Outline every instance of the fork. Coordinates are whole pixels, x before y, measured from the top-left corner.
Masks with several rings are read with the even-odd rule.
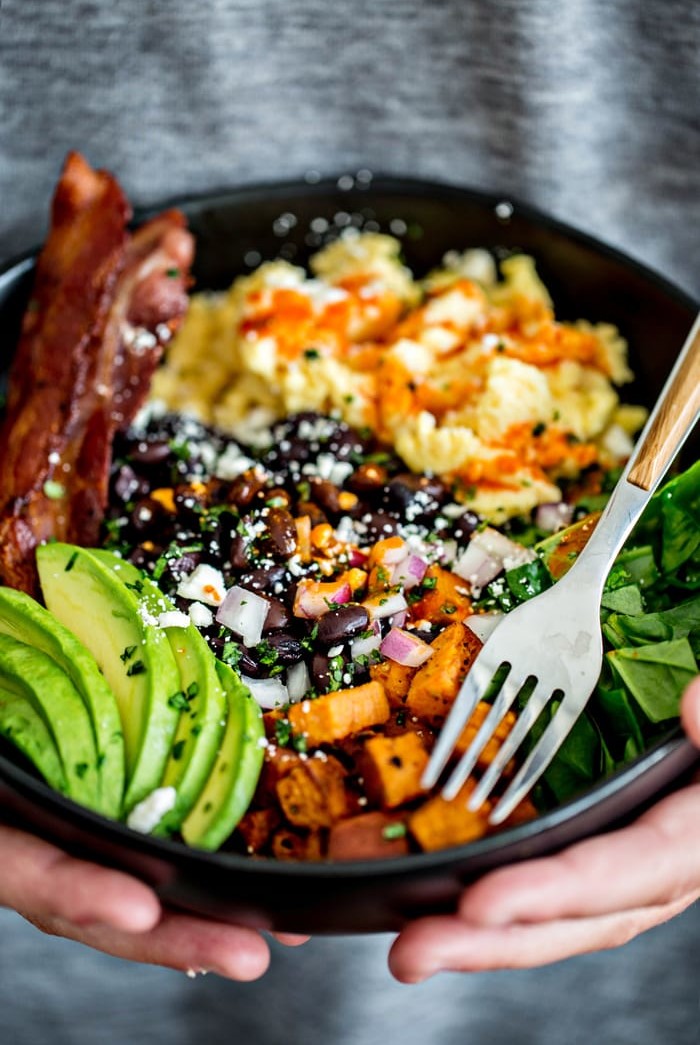
[[[474,812],[483,805],[548,702],[558,694],[560,701],[551,720],[489,816],[490,824],[500,824],[510,815],[547,768],[591,697],[601,669],[603,652],[599,615],[603,588],[610,566],[697,420],[700,409],[700,314],[696,319],[631,456],[591,536],[567,573],[550,588],[507,614],[481,649],[458,693],[420,782],[426,790],[435,786],[467,722],[488,689],[492,696],[499,668],[500,687],[485,720],[441,791],[445,799],[455,798],[477,763],[479,756],[519,694],[530,693],[511,731],[468,799],[468,808]]]

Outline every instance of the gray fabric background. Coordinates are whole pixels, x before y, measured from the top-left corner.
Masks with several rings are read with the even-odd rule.
[[[136,204],[256,180],[370,170],[429,176],[517,196],[621,247],[697,295],[700,288],[700,5],[692,0],[557,0],[348,0],[199,0],[4,0],[0,9],[0,260],[34,243],[43,231],[50,193],[66,149],[81,148],[93,163],[114,169]],[[297,952],[276,947],[271,972],[256,985],[238,985],[130,965],[42,935],[11,912],[0,911],[0,1045],[181,1045],[198,1041],[345,1045],[503,1043],[518,1045],[629,1045],[692,1045],[700,1040],[700,911],[696,909],[615,952],[593,955],[528,972],[441,977],[415,988],[392,982],[384,963],[389,937],[316,939]]]

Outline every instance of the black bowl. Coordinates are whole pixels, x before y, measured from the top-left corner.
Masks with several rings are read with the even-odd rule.
[[[685,776],[699,757],[678,728],[633,763],[566,804],[536,820],[456,849],[369,862],[296,864],[249,858],[224,852],[209,855],[175,843],[145,837],[86,810],[42,785],[5,747],[0,752],[0,799],[4,815],[79,855],[130,871],[153,885],[165,903],[198,914],[263,928],[316,932],[363,932],[397,930],[411,917],[451,909],[465,883],[492,868],[550,852],[629,820]],[[630,401],[650,402],[657,394],[698,308],[695,303],[656,274],[597,241],[520,204],[453,187],[405,179],[379,178],[343,191],[336,181],[249,187],[182,203],[198,242],[196,274],[199,287],[220,288],[263,258],[282,256],[302,263],[328,229],[337,230],[350,224],[399,233],[408,265],[421,274],[439,262],[445,251],[479,245],[504,253],[520,248],[533,255],[562,318],[613,322],[629,340],[636,382],[626,394]],[[0,373],[7,368],[31,281],[33,258],[26,257],[0,271]]]

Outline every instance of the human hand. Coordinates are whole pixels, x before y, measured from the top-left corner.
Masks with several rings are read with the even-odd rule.
[[[409,925],[395,940],[389,956],[390,971],[402,982],[419,982],[439,971],[470,971],[534,967],[590,951],[614,948],[681,912],[700,896],[700,783],[695,783],[660,801],[628,827],[580,842],[553,856],[521,863],[491,872],[464,890],[455,915],[423,918]],[[700,677],[689,686],[682,701],[682,722],[689,739],[700,748]]]
[[[44,932],[77,941],[109,954],[133,961],[160,965],[184,971],[212,971],[230,979],[244,981],[256,979],[266,971],[270,957],[267,941],[254,930],[163,910],[154,892],[142,882],[124,873],[71,857],[52,845],[12,827],[0,825],[0,905],[14,909]],[[280,942],[290,944],[304,942],[302,937],[278,934]]]

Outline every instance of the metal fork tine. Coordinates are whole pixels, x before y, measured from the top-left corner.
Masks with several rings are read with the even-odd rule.
[[[531,728],[550,699],[551,691],[538,682],[516,722],[470,797],[467,807],[472,812],[477,811],[488,797],[501,776],[502,771],[515,754]]]
[[[564,699],[536,746],[530,753],[490,816],[490,822],[495,825],[502,823],[522,800],[549,765],[573,726],[582,709],[581,703],[569,705]]]
[[[459,692],[444,726],[439,735],[428,764],[421,779],[421,787],[427,790],[434,786],[446,764],[461,733],[495,672],[484,664],[479,664],[479,658],[476,659]]]
[[[503,684],[487,716],[442,790],[443,797],[447,800],[454,798],[474,768],[481,753],[505,715],[512,705],[526,680],[514,677],[516,673],[513,670]]]

